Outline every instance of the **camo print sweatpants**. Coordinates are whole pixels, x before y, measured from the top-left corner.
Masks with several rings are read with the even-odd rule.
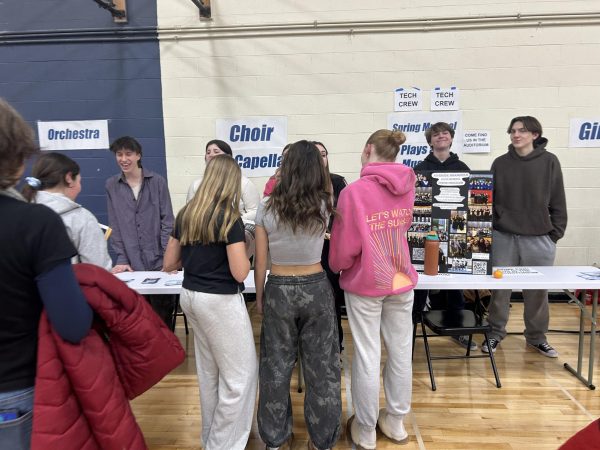
[[[303,367],[306,389],[304,405],[304,413],[307,430],[315,446],[320,449],[332,448],[336,442],[340,431],[341,411],[341,373],[336,319],[333,293],[325,272],[304,276],[281,276],[269,275],[265,288],[264,311],[260,348],[258,425],[261,438],[270,447],[278,447],[288,439],[292,431],[292,408],[290,394],[290,380],[299,350]]]

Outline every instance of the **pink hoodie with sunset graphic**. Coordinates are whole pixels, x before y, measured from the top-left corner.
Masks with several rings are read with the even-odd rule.
[[[329,261],[331,269],[336,272],[341,271],[340,286],[346,291],[362,296],[377,297],[406,292],[415,286],[418,276],[411,263],[406,233],[411,224],[415,192],[415,174],[411,168],[402,164],[387,162],[369,163],[361,170],[360,179],[349,185],[341,192],[337,206],[338,215],[334,221],[330,245]]]

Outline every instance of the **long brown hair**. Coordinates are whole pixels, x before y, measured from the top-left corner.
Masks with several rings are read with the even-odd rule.
[[[326,232],[328,221],[327,215],[332,214],[333,208],[330,179],[326,171],[319,151],[314,144],[305,140],[301,140],[291,145],[282,161],[281,166],[280,178],[266,204],[267,209],[272,210],[282,224],[289,227],[295,233],[299,228],[312,233]],[[324,204],[327,214],[324,215],[323,206]]]
[[[178,215],[177,223],[180,228],[180,245],[189,245],[197,243],[205,245],[220,242],[226,242],[227,236],[234,224],[240,217],[239,206],[241,194],[241,169],[234,159],[227,155],[219,155],[212,159],[207,165],[202,182],[194,196]]]
[[[25,161],[38,152],[39,148],[35,141],[34,132],[24,119],[4,100],[0,97],[0,189],[6,189],[15,185],[18,181],[18,174]]]

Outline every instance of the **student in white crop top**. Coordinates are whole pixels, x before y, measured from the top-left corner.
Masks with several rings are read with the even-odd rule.
[[[311,443],[309,448],[328,449],[335,445],[340,431],[341,409],[341,392],[339,350],[333,293],[329,282],[320,262],[324,238],[330,215],[333,211],[331,184],[318,150],[314,144],[303,140],[291,145],[281,164],[281,176],[270,197],[262,202],[258,209],[256,220],[255,278],[257,306],[264,314],[261,333],[258,422],[260,434],[268,449],[276,449],[292,442],[292,408],[289,393],[291,375],[299,349],[304,368],[306,391],[304,406],[306,424]],[[265,286],[268,252],[272,259],[271,271]]]

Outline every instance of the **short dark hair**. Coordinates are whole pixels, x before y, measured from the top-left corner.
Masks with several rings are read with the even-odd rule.
[[[222,152],[231,156],[233,156],[231,147],[228,143],[222,140],[217,139],[213,139],[213,140],[208,141],[206,145],[205,150],[207,150],[210,145],[216,145]]]
[[[17,175],[24,162],[40,150],[36,142],[33,130],[14,108],[0,97],[0,189],[6,189],[15,185],[19,181]]]
[[[124,136],[115,140],[110,146],[110,151],[116,154],[120,150],[124,150],[124,149],[133,151],[137,154],[142,155],[142,147],[140,143],[134,138],[130,136]],[[138,163],[138,167],[141,167],[141,157]]]
[[[519,116],[512,119],[507,129],[507,133],[510,134],[514,123],[518,122],[522,122],[524,128],[528,131],[532,133],[538,133],[538,138],[542,136],[543,132],[542,126],[540,122],[536,118],[532,116]]]
[[[425,132],[425,136],[428,144],[431,145],[431,138],[434,133],[438,133],[446,131],[450,133],[451,137],[454,139],[455,131],[448,123],[444,122],[437,122],[428,128]]]

